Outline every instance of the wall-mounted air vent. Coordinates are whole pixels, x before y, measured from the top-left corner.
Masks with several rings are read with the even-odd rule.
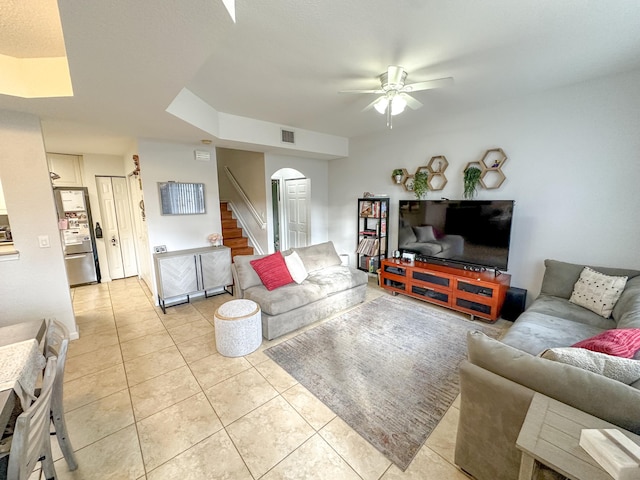
[[[294,135],[294,131],[284,130],[286,129],[281,129],[281,141],[284,143],[294,144],[295,142]]]
[[[210,161],[211,157],[211,153],[209,151],[205,151],[195,150],[194,152],[194,156],[195,160],[200,161]]]

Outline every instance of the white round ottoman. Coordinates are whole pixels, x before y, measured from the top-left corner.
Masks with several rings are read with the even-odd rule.
[[[219,353],[224,356],[231,357],[237,357],[246,355],[254,351],[261,345],[262,337],[261,313],[259,305],[251,300],[237,299],[225,303],[217,309],[214,315],[216,346]]]

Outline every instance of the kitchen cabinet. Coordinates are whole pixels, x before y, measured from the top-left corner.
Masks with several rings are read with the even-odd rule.
[[[59,154],[47,153],[47,160],[49,171],[57,174],[60,178],[51,181],[54,186],[83,187],[81,164],[81,157],[76,155]]]
[[[231,249],[225,246],[207,247],[154,254],[154,261],[156,273],[156,282],[159,305],[166,314],[166,307],[190,302],[190,295],[203,294],[208,298],[210,290],[223,290],[215,293],[233,293],[227,288],[233,284],[231,269]],[[176,302],[166,305],[167,300]]]

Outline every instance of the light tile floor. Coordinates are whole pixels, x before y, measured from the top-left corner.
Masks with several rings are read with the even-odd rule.
[[[155,305],[145,284],[133,278],[72,289],[73,303],[81,337],[71,343],[65,373],[64,403],[70,436],[80,465],[77,471],[70,473],[54,440],[54,454],[59,479],[199,480],[204,479],[352,479],[356,480],[427,479],[465,479],[469,478],[453,465],[453,454],[459,411],[455,402],[407,470],[402,472],[362,438],[293,378],[265,355],[262,351],[285,338],[263,343],[259,350],[242,358],[226,358],[216,352],[213,315],[218,306],[233,298],[226,294],[167,309],[166,315]],[[373,283],[368,288],[367,301],[385,293]]]

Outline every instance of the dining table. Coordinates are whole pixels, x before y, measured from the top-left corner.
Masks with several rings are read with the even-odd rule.
[[[35,379],[44,366],[44,362],[42,342],[46,332],[47,327],[45,319],[39,319],[0,327],[0,436],[10,420],[12,412],[17,402],[22,402],[24,408],[25,402],[33,393],[32,387],[35,383]]]

